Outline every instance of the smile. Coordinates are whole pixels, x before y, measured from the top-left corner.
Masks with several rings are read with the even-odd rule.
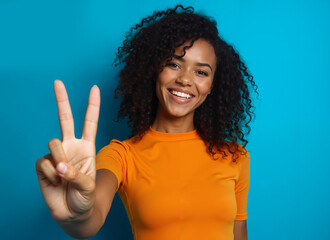
[[[189,94],[177,91],[170,89],[169,88],[169,92],[173,95],[180,98],[187,99],[193,98],[193,96]]]

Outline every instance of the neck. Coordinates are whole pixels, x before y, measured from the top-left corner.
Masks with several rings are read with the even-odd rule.
[[[180,117],[169,116],[161,113],[162,112],[158,111],[155,120],[152,125],[152,129],[153,129],[160,132],[169,133],[180,133],[192,131],[196,128],[194,128],[193,119],[193,113],[186,116]]]

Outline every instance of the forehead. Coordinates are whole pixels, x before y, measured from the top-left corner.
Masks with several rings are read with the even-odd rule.
[[[206,62],[213,65],[214,67],[216,64],[216,60],[217,60],[214,48],[207,40],[201,39],[199,39],[194,42],[192,47],[188,48],[185,49],[185,54],[183,58],[183,59],[188,60],[190,60],[200,62]],[[184,47],[188,47],[192,44],[190,40],[179,47],[175,49],[175,55],[180,56],[184,55]]]

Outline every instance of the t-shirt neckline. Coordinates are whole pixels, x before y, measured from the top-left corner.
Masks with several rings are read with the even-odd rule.
[[[147,134],[151,135],[153,137],[158,139],[159,140],[171,141],[184,140],[194,139],[199,138],[199,136],[196,129],[193,130],[188,132],[176,133],[170,133],[160,132],[155,130],[150,126]]]

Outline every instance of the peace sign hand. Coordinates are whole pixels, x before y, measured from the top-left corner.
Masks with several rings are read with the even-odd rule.
[[[54,88],[62,137],[62,142],[58,139],[54,139],[50,140],[48,145],[50,153],[37,160],[36,165],[37,174],[41,191],[45,201],[54,219],[59,222],[64,222],[74,220],[85,220],[92,212],[95,200],[95,175],[96,177],[95,162],[96,153],[95,146],[95,142],[100,105],[100,92],[98,86],[93,86],[90,92],[88,104],[83,127],[82,139],[76,139],[74,132],[74,122],[68,97],[64,84],[57,79],[54,84]]]

